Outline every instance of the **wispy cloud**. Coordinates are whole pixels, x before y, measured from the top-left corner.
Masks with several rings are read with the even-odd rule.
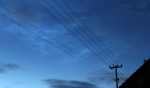
[[[0,68],[0,73],[5,73],[6,72],[4,68]]]
[[[15,82],[15,84],[23,84],[23,82]]]
[[[149,0],[145,1],[138,1],[138,2],[135,0],[135,1],[122,5],[125,10],[126,8],[126,12],[130,15],[134,15],[140,17],[146,17],[150,16],[150,13],[148,7],[149,9],[150,1]]]
[[[42,81],[49,85],[49,88],[98,88],[96,85],[86,82],[72,80],[72,81],[67,80],[53,79],[47,79]]]
[[[89,51],[90,50],[86,49],[82,51],[81,51],[80,55],[83,55],[89,52]]]
[[[2,87],[5,88],[10,88],[12,87],[4,86]]]
[[[0,73],[3,74],[1,73],[6,73],[7,71],[12,70],[12,71],[22,69],[22,67],[16,64],[12,63],[5,64],[1,63],[0,64]]]

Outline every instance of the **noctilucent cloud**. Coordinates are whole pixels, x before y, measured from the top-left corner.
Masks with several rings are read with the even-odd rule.
[[[116,88],[115,79],[115,69],[109,69],[109,66],[118,65],[120,66],[122,63],[123,68],[118,68],[119,86],[142,65],[144,60],[148,59],[150,54],[150,24],[150,0],[144,0],[146,1],[138,0],[70,0],[4,0],[0,0],[0,69],[0,88],[111,88]]]

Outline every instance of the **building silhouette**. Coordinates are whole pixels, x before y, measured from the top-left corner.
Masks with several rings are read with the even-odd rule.
[[[150,59],[146,60],[148,61],[144,60],[144,64],[135,72],[118,88],[150,88]]]

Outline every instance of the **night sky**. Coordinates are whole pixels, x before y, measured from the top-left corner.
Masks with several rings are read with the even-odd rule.
[[[115,81],[115,70],[109,69],[109,66],[118,65],[120,66],[122,63],[123,68],[118,68],[118,76],[120,79],[119,86],[142,65],[144,60],[150,58],[150,0],[10,0],[0,0],[0,69],[0,88],[116,88]]]

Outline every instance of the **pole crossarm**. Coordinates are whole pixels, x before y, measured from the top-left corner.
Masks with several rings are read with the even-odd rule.
[[[116,65],[115,67],[114,64],[111,68],[111,66],[108,67],[112,70],[114,68],[121,68],[122,67],[122,63],[120,66]]]

